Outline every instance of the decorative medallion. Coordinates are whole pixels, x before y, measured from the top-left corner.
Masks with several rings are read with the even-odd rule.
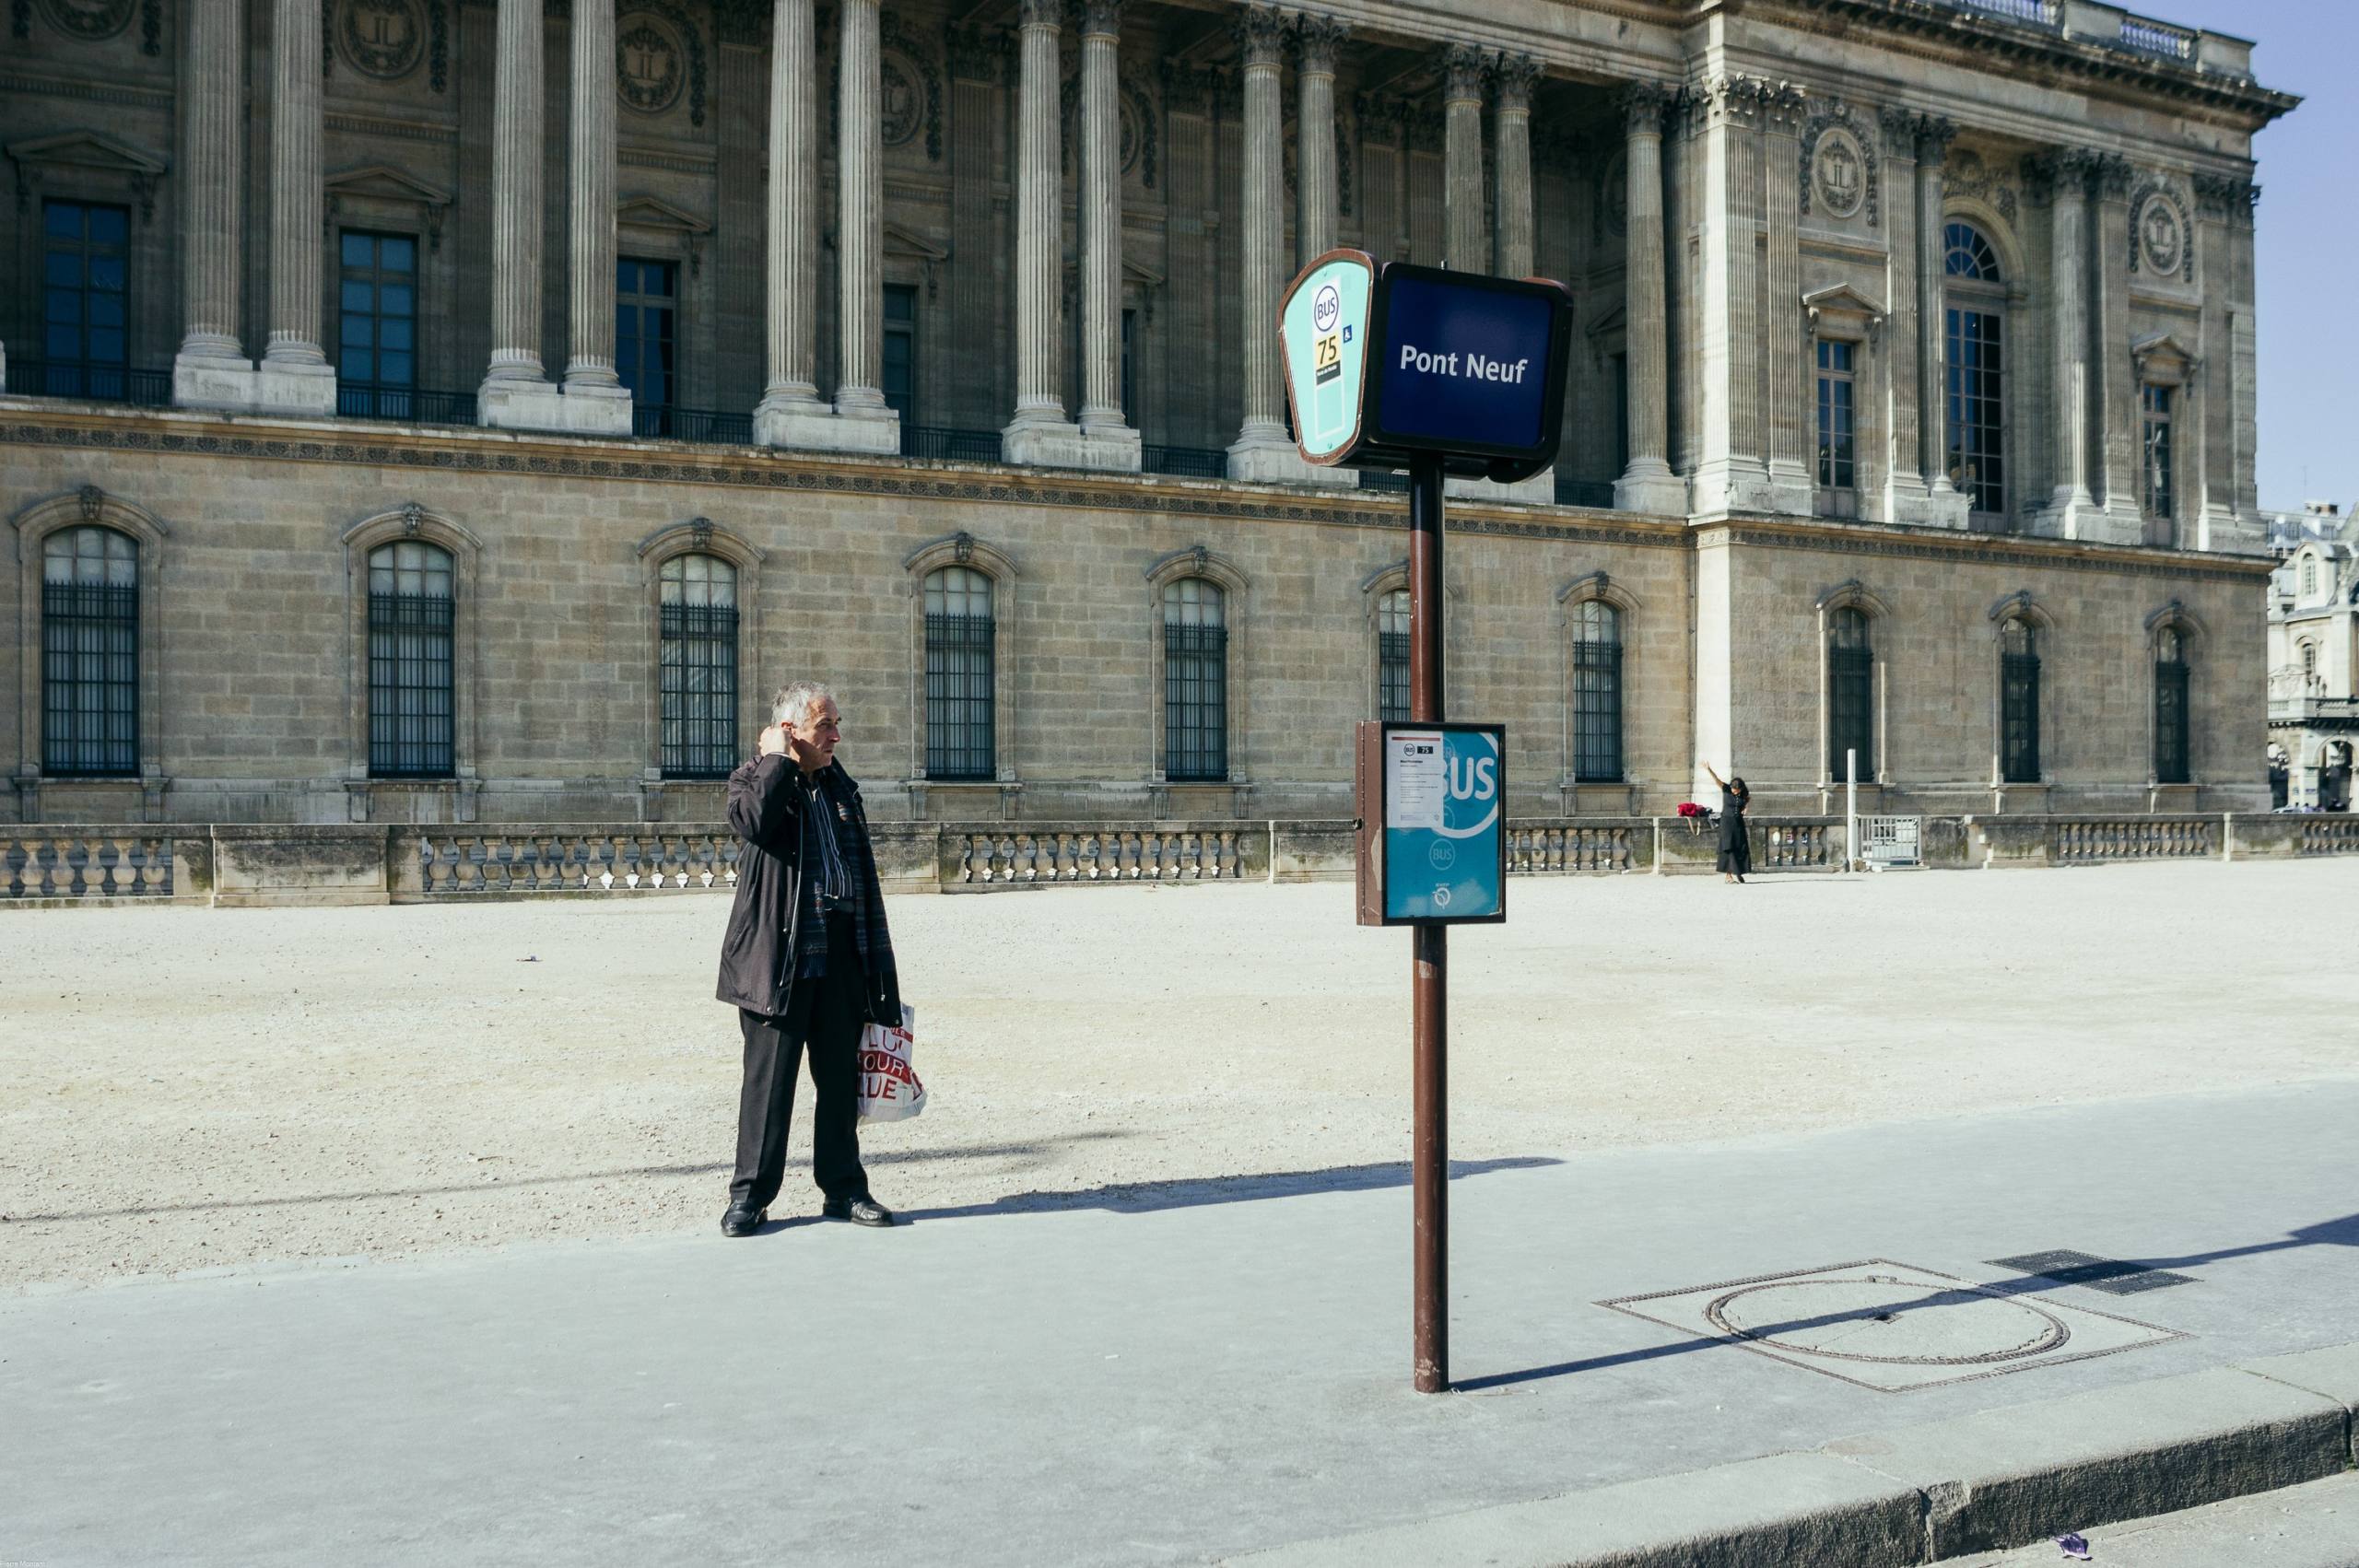
[[[910,142],[918,135],[923,117],[923,96],[910,68],[902,62],[887,55],[880,66],[882,142],[887,146],[898,146]]]
[[[341,0],[334,29],[334,44],[352,66],[366,76],[386,80],[401,79],[415,70],[420,59],[427,29],[419,0]]]
[[[111,38],[127,28],[135,8],[135,0],[42,0],[43,12],[57,29],[74,38],[95,41]]]
[[[1126,96],[1119,100],[1118,114],[1120,125],[1120,167],[1124,173],[1130,172],[1134,167],[1138,158],[1141,142],[1137,111]]]
[[[2174,203],[2164,193],[2154,193],[2142,202],[2134,228],[2138,238],[2134,261],[2142,259],[2145,269],[2159,276],[2168,277],[2177,275],[2185,259],[2185,227]]]
[[[1866,155],[1859,140],[1847,127],[1831,124],[1821,133],[1812,170],[1812,183],[1816,204],[1829,217],[1849,218],[1861,211],[1866,196]]]
[[[641,10],[621,18],[616,27],[616,64],[618,93],[625,107],[651,116],[666,111],[678,100],[687,76],[684,48],[676,32],[665,18]]]

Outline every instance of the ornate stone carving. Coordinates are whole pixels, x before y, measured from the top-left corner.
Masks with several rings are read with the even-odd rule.
[[[1785,135],[1795,135],[1803,123],[1808,105],[1807,96],[1801,88],[1787,83],[1764,83],[1761,97],[1761,108],[1765,123],[1771,131]]]
[[[1702,88],[1702,110],[1708,120],[1747,127],[1759,124],[1775,87],[1764,78],[1733,74],[1710,80]]]
[[[1196,114],[1207,113],[1216,109],[1222,90],[1219,72],[1214,67],[1187,65],[1166,59],[1159,67],[1165,103],[1171,111]]]
[[[2205,220],[2248,222],[2259,193],[2259,187],[2249,181],[2231,176],[2197,174],[2192,181],[2199,216]]]
[[[762,45],[769,41],[772,7],[761,0],[717,0],[715,7],[716,32],[722,42],[744,45]]]
[[[1813,117],[1806,123],[1800,146],[1801,191],[1799,207],[1802,216],[1817,212],[1833,218],[1847,219],[1862,214],[1871,228],[1880,223],[1881,161],[1864,116],[1847,105],[1837,104]]]
[[[1502,53],[1496,60],[1493,69],[1500,109],[1529,111],[1532,92],[1542,76],[1542,69],[1538,61],[1531,56],[1514,53]]]
[[[2177,197],[2158,182],[2143,188],[2133,203],[2130,236],[2130,271],[2165,278],[2191,275],[2187,219]]]
[[[1916,132],[1919,116],[1915,111],[1885,105],[1877,111],[1877,121],[1884,133],[1887,151],[1895,156],[1913,159],[1916,155]]]
[[[101,521],[105,504],[105,494],[98,486],[86,484],[77,490],[77,506],[82,521],[87,524],[96,524]]]
[[[1940,166],[1945,159],[1950,146],[1957,134],[1957,125],[1946,117],[1936,115],[1919,115],[1917,122],[1915,138],[1917,161]]]
[[[1632,133],[1661,132],[1664,111],[1673,96],[1671,90],[1658,84],[1641,81],[1631,84],[1620,94],[1626,132]]]
[[[352,67],[366,76],[381,80],[401,80],[414,72],[424,53],[428,29],[421,0],[340,0],[333,29],[334,46]]]
[[[42,12],[53,26],[69,37],[89,41],[106,41],[122,32],[128,26],[135,8],[134,0],[41,0]]]
[[[950,75],[956,79],[998,86],[1008,78],[1006,66],[1015,44],[1015,35],[1008,29],[976,24],[953,22],[946,26],[945,36]]]
[[[1481,101],[1485,78],[1490,68],[1490,59],[1483,51],[1467,44],[1453,44],[1444,51],[1445,97],[1448,101]]]
[[[2094,155],[2094,193],[2106,200],[2126,200],[2129,194],[2132,170],[2127,159],[2117,154],[2101,153]]]
[[[422,532],[424,511],[420,504],[413,499],[405,503],[400,509],[402,520],[402,531],[405,537],[416,538]]]
[[[902,62],[887,54],[880,63],[880,130],[882,142],[888,146],[903,146],[916,137],[921,120],[921,97],[910,71]]]
[[[975,548],[975,540],[970,532],[961,530],[955,534],[952,541],[955,558],[959,564],[964,565],[971,561]]]
[[[699,515],[689,519],[689,545],[692,552],[699,554],[707,553],[710,547],[714,531],[714,524],[709,517]]]
[[[1239,12],[1232,29],[1243,53],[1243,64],[1249,67],[1262,65],[1275,67],[1282,64],[1286,31],[1284,17],[1273,7],[1263,6],[1249,6]]]
[[[668,4],[650,5],[643,2],[618,16],[616,23],[616,86],[622,106],[640,114],[656,115],[671,110],[686,93],[692,125],[701,127],[705,121],[707,72],[702,33],[677,6]]]
[[[942,73],[933,50],[904,29],[898,14],[889,9],[880,12],[879,37],[885,75],[883,109],[887,146],[908,142],[921,124],[928,161],[939,162],[943,157],[944,120]],[[896,111],[907,112],[909,123],[897,139],[894,134]],[[894,74],[900,76],[905,99],[897,104]]]
[[[1076,9],[1079,32],[1085,36],[1091,34],[1113,35],[1119,33],[1120,18],[1123,0],[1078,0]]]
[[[1144,187],[1151,190],[1156,186],[1158,170],[1158,131],[1154,101],[1144,87],[1134,81],[1122,81],[1118,93],[1118,112],[1120,138],[1120,168],[1127,174],[1136,170]]]
[[[2011,225],[2017,220],[2018,193],[2013,173],[1987,162],[1978,151],[1963,148],[1947,161],[1942,182],[1944,197],[1962,197],[1985,203]]]
[[[1338,49],[1349,33],[1349,26],[1339,18],[1313,13],[1306,13],[1297,18],[1295,27],[1299,69],[1331,75],[1335,71]]]

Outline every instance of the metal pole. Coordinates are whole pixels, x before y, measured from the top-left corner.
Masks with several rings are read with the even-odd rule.
[[[1858,869],[1865,861],[1859,839],[1859,823],[1857,804],[1857,748],[1847,748],[1847,869]]]
[[[1448,1217],[1446,1105],[1447,992],[1447,928],[1434,923],[1413,928],[1414,1135],[1413,1140],[1414,1282],[1414,1387],[1422,1393],[1448,1389]],[[1446,719],[1443,622],[1443,467],[1438,457],[1419,457],[1411,470],[1409,586],[1411,603],[1410,710],[1413,721],[1438,721]]]

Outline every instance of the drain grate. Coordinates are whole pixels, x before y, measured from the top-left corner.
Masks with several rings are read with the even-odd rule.
[[[2079,1285],[2118,1295],[2128,1295],[2197,1281],[2195,1277],[2068,1249],[2060,1249],[1988,1260],[1993,1265],[2066,1284]]]

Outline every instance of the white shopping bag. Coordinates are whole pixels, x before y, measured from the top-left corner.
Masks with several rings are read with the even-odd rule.
[[[911,1065],[914,1009],[904,1005],[901,1024],[891,1028],[872,1023],[864,1025],[859,1049],[858,1119],[862,1123],[907,1119],[920,1115],[926,1105],[926,1092]]]

